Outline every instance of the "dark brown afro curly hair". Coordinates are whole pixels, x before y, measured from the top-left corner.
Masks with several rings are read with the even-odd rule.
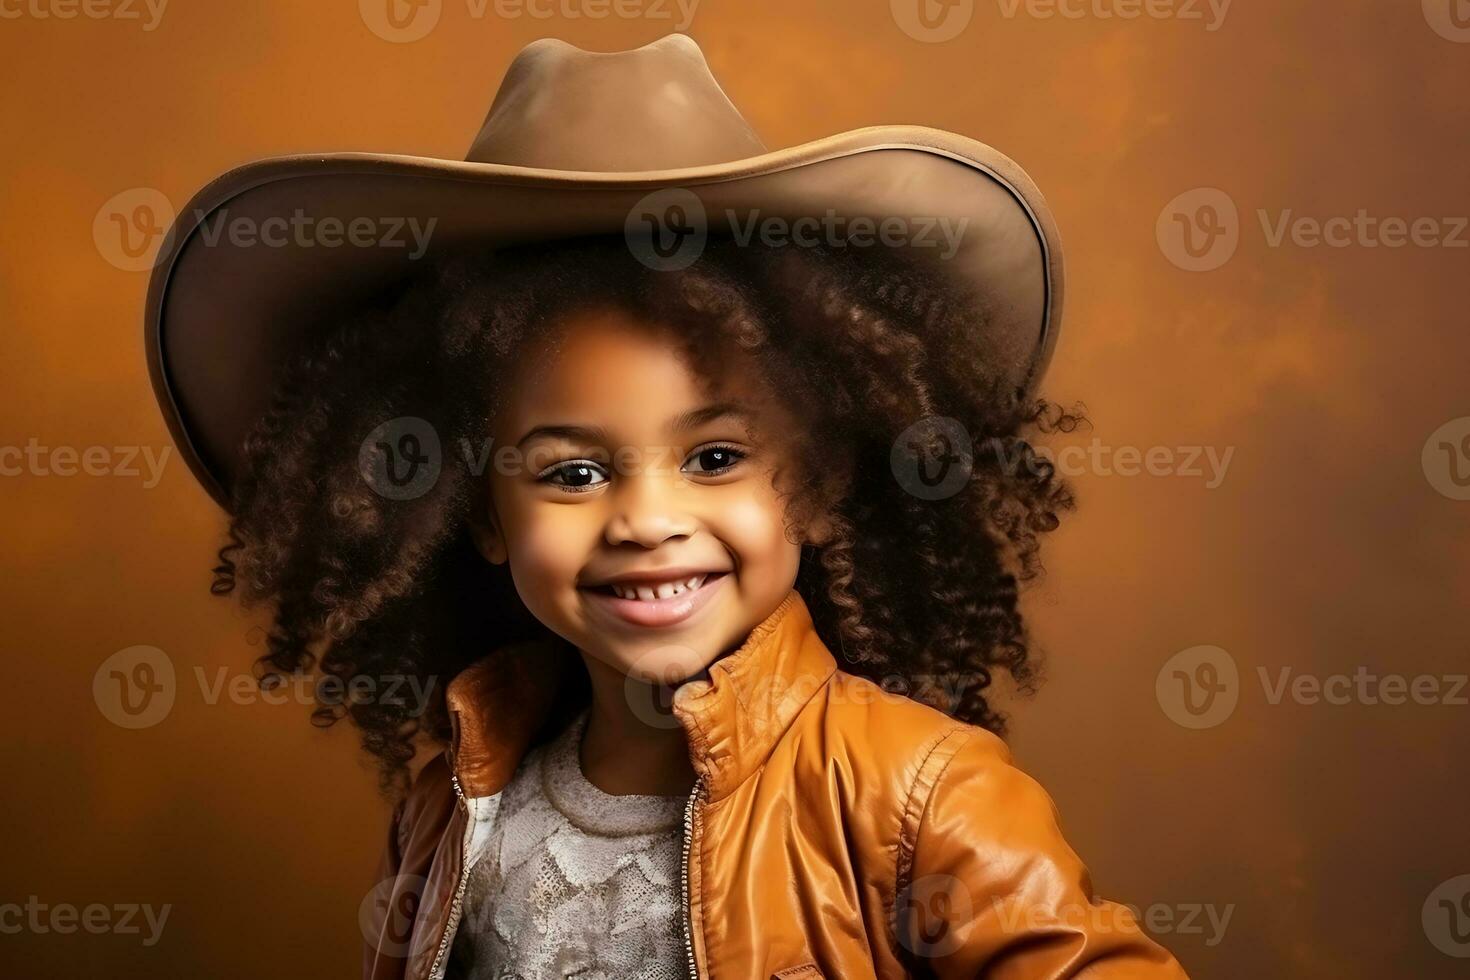
[[[220,549],[213,590],[272,611],[256,675],[267,685],[317,670],[315,723],[325,726],[349,716],[380,765],[385,793],[402,792],[416,748],[450,734],[443,689],[458,672],[500,645],[551,636],[521,604],[506,569],[481,559],[465,532],[467,514],[487,490],[465,447],[485,445],[506,371],[526,342],[577,306],[617,304],[641,318],[676,328],[697,365],[740,349],[805,427],[794,438],[799,472],[789,473],[788,522],[799,526],[816,514],[828,515],[834,534],[804,553],[796,586],[839,665],[968,722],[1001,732],[1006,719],[985,698],[995,672],[1005,672],[1021,692],[1033,689],[1038,674],[1018,607],[1018,587],[1039,573],[1038,540],[1074,502],[1069,486],[1025,438],[1028,431],[1072,430],[1081,414],[1021,395],[998,379],[986,339],[984,297],[960,290],[929,264],[880,248],[763,248],[713,238],[697,262],[682,271],[654,271],[639,263],[621,238],[598,237],[449,254],[334,323],[285,365],[268,412],[245,441],[245,467],[234,488],[228,543]],[[422,418],[438,436],[442,460],[431,489],[405,499],[377,491],[360,466],[364,440],[387,421]],[[409,680],[424,699],[346,696],[363,678]],[[926,492],[943,452],[964,469],[952,492]]]

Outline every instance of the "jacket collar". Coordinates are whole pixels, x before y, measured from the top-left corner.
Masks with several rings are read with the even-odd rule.
[[[692,767],[705,784],[709,801],[721,799],[763,764],[798,713],[836,671],[836,661],[816,633],[809,609],[794,588],[736,650],[710,664],[707,678],[687,681],[675,690],[671,708],[687,737]],[[449,753],[451,766],[465,796],[490,796],[505,787],[536,735],[571,688],[572,671],[586,671],[576,650],[563,643],[550,648],[545,644],[524,644],[502,648],[470,666],[451,682],[446,693],[453,731]]]

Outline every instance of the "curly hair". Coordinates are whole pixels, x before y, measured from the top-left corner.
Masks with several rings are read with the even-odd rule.
[[[520,603],[507,569],[481,559],[465,532],[469,510],[486,490],[464,447],[484,445],[515,355],[542,330],[575,308],[609,303],[676,330],[697,368],[738,349],[805,426],[795,434],[787,519],[798,526],[823,513],[832,531],[820,546],[805,545],[796,583],[821,637],[845,668],[971,723],[1003,734],[1007,718],[986,700],[995,672],[1005,672],[1022,692],[1034,691],[1039,672],[1018,605],[1020,586],[1040,573],[1039,540],[1075,502],[1071,489],[1026,437],[1029,431],[1069,431],[1083,421],[1080,411],[1025,397],[998,371],[980,291],[959,287],[935,266],[881,249],[743,247],[715,238],[692,267],[655,272],[637,261],[622,238],[601,237],[449,252],[305,341],[280,377],[268,410],[248,436],[212,590],[273,612],[255,672],[265,686],[317,670],[314,723],[325,727],[349,716],[378,765],[385,793],[401,792],[418,744],[446,740],[450,727],[443,693],[448,679],[499,645],[551,636]],[[398,500],[364,477],[361,447],[386,421],[421,418],[441,440],[442,464],[428,491]],[[362,676],[409,678],[429,693],[425,703],[342,696],[350,680]],[[962,478],[950,493],[923,493],[902,473],[943,459],[963,464]]]

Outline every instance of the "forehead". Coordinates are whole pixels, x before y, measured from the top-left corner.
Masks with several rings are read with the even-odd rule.
[[[736,401],[758,414],[769,408],[748,359],[738,353],[713,358],[713,377],[697,372],[671,326],[644,320],[629,311],[610,307],[579,311],[565,316],[531,345],[514,370],[500,417],[503,428],[519,428],[547,422],[583,422],[644,428],[664,425],[672,416],[718,401]]]

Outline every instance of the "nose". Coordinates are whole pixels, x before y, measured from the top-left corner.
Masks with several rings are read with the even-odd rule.
[[[677,475],[672,476],[658,472],[654,471],[624,476],[613,493],[614,508],[606,526],[605,539],[611,546],[631,542],[646,548],[654,548],[671,538],[691,536],[698,527],[692,515],[681,506]]]

